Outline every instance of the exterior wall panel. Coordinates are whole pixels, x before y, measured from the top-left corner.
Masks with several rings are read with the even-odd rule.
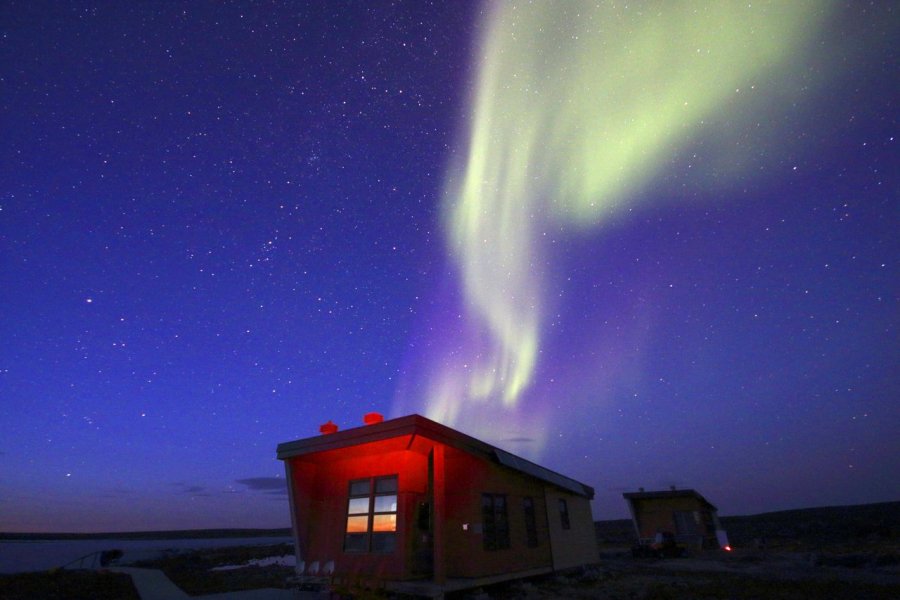
[[[295,521],[299,527],[298,537],[302,540],[299,555],[308,564],[317,560],[322,566],[328,561],[335,561],[335,573],[366,573],[376,579],[405,579],[411,576],[407,558],[410,549],[410,537],[415,527],[414,520],[419,502],[424,496],[427,484],[427,458],[413,452],[393,451],[310,465],[294,459],[295,499]],[[346,523],[349,481],[370,478],[398,474],[397,548],[391,553],[360,553],[346,552],[343,547]]]
[[[446,548],[447,576],[465,578],[551,567],[550,545],[543,502],[543,483],[490,462],[485,459],[448,447],[447,452],[447,491]],[[510,544],[508,549],[484,550],[484,527],[482,515],[482,497],[484,493],[506,496]],[[533,548],[527,547],[524,511],[521,500],[526,496],[534,498],[537,506],[537,524],[539,545]]]
[[[589,500],[581,496],[566,493],[548,486],[545,490],[546,514],[552,546],[552,565],[554,570],[562,570],[597,562],[599,558],[593,519]],[[559,511],[559,500],[565,500],[568,508],[569,520],[569,528],[564,530]]]
[[[680,498],[645,500],[633,500],[639,529],[640,538],[653,538],[657,532],[667,531],[675,533],[676,527],[673,516],[676,511],[695,511],[708,512],[707,508],[695,498],[686,497]]]

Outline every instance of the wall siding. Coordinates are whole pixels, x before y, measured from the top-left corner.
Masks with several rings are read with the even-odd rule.
[[[596,563],[599,558],[592,514],[589,500],[581,496],[566,493],[549,486],[545,488],[545,501],[547,520],[549,524],[549,533],[552,543],[552,563],[554,570],[562,570],[586,564]],[[558,508],[558,499],[565,499],[568,506],[570,529],[563,529]]]

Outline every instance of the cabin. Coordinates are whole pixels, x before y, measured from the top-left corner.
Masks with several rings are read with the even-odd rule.
[[[365,415],[365,425],[341,431],[331,421],[319,429],[323,435],[280,444],[276,453],[285,466],[298,569],[305,575],[325,575],[337,581],[363,581],[390,590],[438,597],[445,592],[568,569],[598,561],[598,555],[590,503],[594,495],[593,488],[417,414],[385,421],[377,413]]]
[[[694,550],[727,547],[727,539],[720,525],[716,507],[693,489],[654,491],[647,492],[641,488],[639,492],[624,493],[623,496],[628,504],[639,543],[644,546],[659,542],[659,536],[673,534],[675,541],[684,547]]]

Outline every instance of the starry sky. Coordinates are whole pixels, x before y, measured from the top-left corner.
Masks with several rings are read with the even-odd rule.
[[[10,0],[0,7],[0,474],[0,531],[97,531],[289,526],[278,443],[314,435],[329,418],[344,428],[360,425],[365,412],[427,415],[596,487],[595,519],[627,517],[622,491],[695,487],[726,515],[900,499],[900,279],[897,40],[900,20],[892,2],[753,3],[733,14],[698,3],[516,5],[472,2],[51,2]]]

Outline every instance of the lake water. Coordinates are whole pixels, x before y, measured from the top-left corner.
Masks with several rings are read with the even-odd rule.
[[[123,564],[145,559],[155,558],[167,550],[185,550],[248,545],[262,545],[292,543],[293,539],[288,536],[275,537],[180,539],[141,540],[123,539],[57,540],[0,540],[0,573],[10,573],[46,570],[61,566],[94,552],[117,549],[123,551],[124,555],[118,562]],[[85,563],[85,568],[91,568],[89,564]]]

